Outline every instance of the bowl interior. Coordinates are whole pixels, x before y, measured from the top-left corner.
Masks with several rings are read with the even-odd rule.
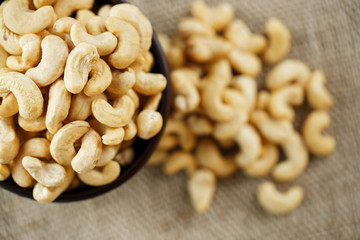
[[[134,148],[135,156],[133,162],[130,164],[121,168],[121,173],[117,180],[105,186],[97,187],[83,186],[71,191],[67,191],[55,200],[57,202],[66,202],[86,199],[98,196],[107,192],[121,185],[129,179],[142,168],[155,149],[157,144],[159,141],[163,131],[163,130],[150,140],[137,139],[132,146]],[[166,60],[159,43],[154,32],[152,39],[152,45],[150,50],[154,57],[154,67],[152,72],[157,73],[161,73],[168,79],[168,84],[163,93],[163,97],[158,110],[163,117],[164,125],[165,126],[170,106],[170,91],[169,74]],[[9,177],[6,181],[0,182],[1,187],[19,195],[33,199],[32,194],[32,188],[28,189],[20,187]],[[123,3],[126,1],[106,0],[95,1],[94,10],[96,11],[102,4],[112,4]]]

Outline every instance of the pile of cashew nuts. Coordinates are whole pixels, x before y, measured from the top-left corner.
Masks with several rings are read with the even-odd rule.
[[[269,176],[278,183],[287,183],[299,178],[304,172],[309,163],[309,155],[326,156],[333,152],[335,147],[335,139],[331,136],[321,133],[331,122],[327,111],[333,104],[332,97],[325,86],[326,77],[321,70],[311,71],[307,65],[296,59],[285,59],[290,50],[291,38],[289,30],[279,19],[273,18],[268,19],[265,25],[265,35],[253,33],[243,20],[235,19],[234,9],[229,3],[211,7],[202,1],[195,1],[191,8],[192,16],[183,18],[178,24],[176,36],[172,39],[162,33],[159,37],[171,69],[171,83],[174,94],[172,115],[168,121],[164,134],[155,153],[149,161],[150,165],[161,165],[164,172],[168,175],[172,175],[184,169],[188,176],[188,190],[191,202],[197,212],[202,213],[208,209],[215,193],[217,179],[228,177],[240,170],[247,176],[257,178]],[[257,196],[259,204],[268,212],[274,214],[286,214],[297,208],[304,199],[304,189],[299,186],[290,187],[286,192],[277,189],[274,182],[267,180],[258,185]],[[306,102],[313,110],[306,118],[302,125],[301,134],[293,125],[296,113],[294,108],[302,105]],[[265,78],[266,89],[258,84],[256,79],[262,71],[262,64],[273,66]],[[280,161],[279,147],[286,157]],[[236,149],[232,155],[230,149]]]
[[[0,162],[0,180],[4,182],[10,175],[19,186],[26,188],[33,188],[33,198],[40,202],[52,202],[63,192],[81,185],[100,186],[110,183],[117,179],[120,173],[120,167],[131,162],[134,154],[132,144],[136,138],[150,139],[160,131],[163,125],[162,115],[157,111],[167,81],[164,75],[150,72],[154,61],[153,56],[149,50],[152,42],[152,27],[149,21],[137,7],[129,4],[105,5],[96,14],[90,10],[95,0],[7,0],[0,5]]]

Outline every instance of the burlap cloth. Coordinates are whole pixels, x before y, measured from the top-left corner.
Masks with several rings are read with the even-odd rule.
[[[157,168],[145,168],[123,186],[107,194],[91,200],[66,204],[42,204],[23,198],[4,190],[0,190],[0,239],[275,239],[360,239],[360,146],[359,141],[360,95],[360,17],[360,1],[326,0],[319,1],[309,0],[294,1],[280,0],[228,0],[237,8],[237,16],[245,20],[256,32],[263,32],[264,24],[267,18],[276,16],[283,20],[291,31],[293,38],[290,56],[305,61],[312,69],[319,68],[324,70],[328,78],[328,86],[335,97],[335,107],[331,110],[332,122],[330,132],[337,137],[337,148],[335,153],[325,159],[312,158],[309,168],[296,182],[305,188],[306,196],[303,205],[289,216],[275,217],[264,213],[256,202],[255,191],[259,180],[247,179],[240,173],[231,178],[219,181],[217,192],[210,210],[205,215],[198,215],[190,205],[186,190],[186,176],[182,173],[170,178],[166,176]],[[172,33],[179,18],[188,14],[191,1],[177,0],[133,0],[150,18],[156,31]],[[208,1],[213,4],[220,1]]]

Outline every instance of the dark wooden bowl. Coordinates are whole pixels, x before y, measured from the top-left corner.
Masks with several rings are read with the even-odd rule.
[[[130,165],[122,167],[120,176],[112,183],[104,186],[98,187],[83,186],[71,191],[65,192],[54,201],[57,202],[68,202],[82,200],[96,197],[112,190],[121,185],[136,174],[145,164],[155,149],[161,137],[163,130],[150,140],[146,140],[138,139],[134,142],[133,147],[135,151],[135,156],[133,161]],[[170,96],[171,94],[167,62],[155,33],[152,35],[152,44],[151,51],[154,57],[155,63],[152,72],[164,74],[168,81],[167,88],[164,90],[163,95],[158,111],[162,114],[164,121],[164,126],[165,126],[170,107]],[[9,177],[6,181],[0,182],[0,186],[5,189],[21,196],[33,199],[32,192],[32,188],[24,188],[20,187]],[[108,4],[114,4],[123,3],[127,1],[105,0],[95,1],[94,10],[97,10],[101,5]]]

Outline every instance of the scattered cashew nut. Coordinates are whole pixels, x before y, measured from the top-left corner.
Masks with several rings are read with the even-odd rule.
[[[332,96],[326,88],[325,85],[326,79],[324,73],[321,71],[314,71],[311,75],[306,85],[306,94],[309,105],[315,109],[321,110],[323,109],[327,109],[332,106],[333,102]]]

